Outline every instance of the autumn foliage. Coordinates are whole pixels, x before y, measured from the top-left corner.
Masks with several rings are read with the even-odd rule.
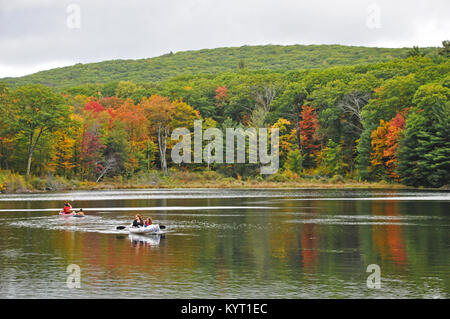
[[[405,125],[405,121],[404,117],[400,112],[395,117],[388,122],[380,120],[380,125],[371,134],[372,145],[371,160],[372,170],[385,171],[388,177],[398,181],[399,177],[395,171],[396,163],[397,163],[396,152],[398,147],[398,143]]]
[[[318,125],[317,114],[314,107],[308,106],[303,106],[301,113],[300,129],[301,143],[302,147],[307,153],[311,154],[315,154],[320,146],[316,138],[316,132]]]

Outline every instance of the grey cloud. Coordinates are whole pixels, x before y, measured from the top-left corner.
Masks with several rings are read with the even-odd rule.
[[[336,1],[332,0],[301,1],[295,0],[230,0],[226,1],[196,0],[177,1],[173,0],[131,1],[44,0],[36,1],[25,0],[5,1],[0,0],[0,78],[2,67],[8,66],[10,70],[16,67],[34,69],[36,65],[58,61],[71,61],[65,63],[90,62],[121,58],[142,58],[155,56],[173,51],[232,46],[264,44],[334,44],[376,46],[438,46],[445,35],[450,35],[450,2],[446,0],[423,1],[351,0]],[[81,29],[71,29],[67,27],[67,6],[72,3],[79,4],[81,11]],[[381,28],[372,28],[367,27],[368,7],[371,3],[380,7]]]

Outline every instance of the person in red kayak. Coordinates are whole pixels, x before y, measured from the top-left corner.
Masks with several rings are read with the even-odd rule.
[[[65,214],[71,214],[71,212],[72,206],[68,203],[66,203],[62,211]]]

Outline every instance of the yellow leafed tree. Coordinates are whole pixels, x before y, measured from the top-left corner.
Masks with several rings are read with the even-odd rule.
[[[374,150],[370,153],[371,165],[371,170],[374,171],[380,169],[382,169],[385,165],[384,152],[387,146],[386,143],[386,136],[388,132],[389,128],[389,122],[385,122],[384,120],[380,120],[380,124],[376,129],[372,131],[371,136],[371,140],[372,150]]]
[[[50,170],[58,174],[62,174],[64,175],[75,166],[72,160],[74,151],[75,139],[69,137],[65,130],[58,130],[54,132],[55,143],[54,146],[54,152],[50,164]]]

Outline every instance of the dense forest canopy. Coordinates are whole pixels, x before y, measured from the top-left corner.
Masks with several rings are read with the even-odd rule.
[[[227,128],[274,127],[279,129],[280,167],[278,173],[264,178],[280,181],[299,178],[322,178],[398,182],[413,186],[440,187],[450,184],[450,63],[448,53],[448,42],[444,41],[444,47],[433,49],[386,49],[331,46],[271,46],[208,50],[180,53],[158,58],[159,67],[137,67],[145,61],[117,61],[58,69],[4,82],[0,87],[0,168],[7,171],[44,176],[50,174],[95,181],[108,177],[121,176],[125,178],[157,169],[167,173],[168,168],[197,171],[212,170],[227,176],[260,178],[258,166],[250,164],[174,164],[168,155],[176,142],[171,140],[169,132],[178,127],[192,128],[195,119],[203,119],[203,129],[215,127],[223,131]],[[315,52],[304,60],[298,58],[299,52],[305,52]],[[105,74],[99,70],[112,66]],[[321,63],[311,63],[313,56]]]
[[[369,63],[385,62],[391,59],[404,57],[410,52],[408,48],[393,49],[389,48],[380,48],[358,47],[335,45],[293,45],[287,46],[267,45],[265,46],[249,46],[209,49],[169,53],[158,57],[135,60],[116,60],[85,64],[80,63],[73,66],[58,68],[17,78],[7,78],[3,80],[11,86],[18,86],[28,84],[41,84],[53,87],[67,87],[90,83],[105,83],[113,81],[130,80],[136,82],[155,82],[168,79],[179,75],[204,73],[213,74],[245,68],[252,70],[274,70],[281,71],[301,69],[322,68]],[[422,48],[420,54],[432,55],[436,53],[437,48]]]

